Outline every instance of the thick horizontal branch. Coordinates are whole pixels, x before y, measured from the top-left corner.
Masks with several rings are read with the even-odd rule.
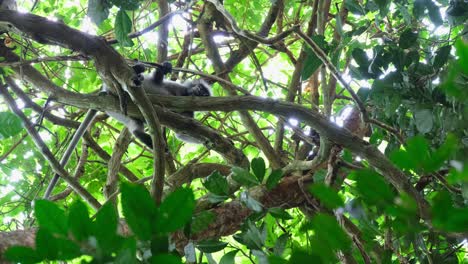
[[[132,79],[135,75],[133,71],[127,64],[124,58],[118,53],[101,37],[91,35],[72,28],[60,22],[53,21],[43,17],[32,14],[22,13],[11,10],[0,10],[0,22],[5,25],[6,29],[35,40],[41,43],[51,45],[58,45],[74,51],[78,51],[85,55],[90,56],[95,62],[97,70],[104,82],[108,85],[110,89],[117,90],[132,86]]]
[[[152,95],[150,98],[152,102],[156,102],[167,107],[177,110],[185,110],[190,109],[194,110],[215,111],[256,110],[267,112],[288,118],[294,118],[304,122],[314,129],[322,136],[337,144],[342,146],[348,149],[357,155],[364,158],[383,175],[385,179],[391,183],[399,192],[405,192],[412,196],[418,204],[420,216],[428,221],[429,217],[428,203],[417,191],[410,183],[404,173],[393,165],[378,149],[367,142],[352,134],[347,130],[340,127],[315,111],[297,104],[266,98],[251,96],[234,96],[227,98],[214,97],[208,98],[203,98],[187,97],[174,99],[173,97]]]
[[[383,175],[385,179],[391,183],[399,192],[405,192],[412,196],[418,204],[420,216],[428,221],[429,217],[428,203],[416,190],[410,183],[404,173],[397,168],[376,148],[367,142],[352,134],[347,130],[331,122],[317,112],[297,104],[266,98],[251,96],[211,97],[206,98],[196,97],[180,97],[153,95],[148,96],[153,103],[159,104],[174,110],[228,111],[245,110],[254,110],[267,112],[288,118],[294,118],[304,122],[314,129],[322,136],[364,158]],[[85,108],[94,108],[100,110],[117,110],[117,102],[114,98],[101,96],[83,95],[76,94],[74,97],[56,98],[59,102]],[[183,129],[183,126],[165,119],[163,116],[179,115],[167,110],[162,113],[162,119],[176,129]],[[138,116],[138,113],[134,107],[129,107],[129,115]],[[194,125],[198,122],[192,120]]]
[[[236,149],[231,141],[223,137],[218,133],[194,120],[167,110],[162,109],[162,111],[158,111],[162,124],[176,131],[183,131],[201,142],[204,142],[207,147],[221,154],[230,164],[242,167],[248,167],[248,160],[241,150]],[[103,111],[110,110],[120,112],[120,106],[118,101],[111,96],[100,96],[84,95],[68,91],[56,85],[29,64],[21,67],[12,67],[16,78],[24,80],[31,84],[38,89],[43,91],[51,97],[59,102],[83,108],[90,109],[90,108]],[[0,43],[0,57],[4,57],[7,62],[21,61],[17,55]],[[142,118],[140,112],[135,105],[129,103],[128,108],[130,116]]]

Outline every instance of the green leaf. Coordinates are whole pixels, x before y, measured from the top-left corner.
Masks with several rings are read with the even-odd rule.
[[[142,240],[149,240],[155,232],[154,228],[152,225],[156,218],[157,209],[154,201],[148,191],[144,186],[125,183],[121,183],[122,202],[122,211],[129,226],[134,233]]]
[[[264,224],[261,228],[257,227],[254,222],[250,221],[249,220],[246,224],[247,229],[243,232],[234,236],[235,239],[239,242],[245,245],[250,249],[252,249],[261,250],[265,243],[267,234],[267,231]]]
[[[11,262],[28,264],[31,263],[35,263],[39,262],[43,260],[33,249],[29,247],[19,246],[12,246],[5,251],[4,256],[7,260],[11,261]]]
[[[182,264],[182,262],[180,258],[174,255],[166,254],[161,254],[159,255],[153,256],[151,259],[151,263],[158,264],[163,264],[161,263],[168,264]]]
[[[452,134],[448,134],[446,139],[445,141],[433,154],[430,161],[427,163],[428,167],[427,170],[430,171],[435,171],[439,169],[449,158],[450,157],[455,154],[459,146],[459,140]]]
[[[329,187],[322,183],[311,185],[310,190],[313,195],[318,198],[323,205],[329,209],[334,209],[345,206],[342,199],[335,190]]]
[[[429,109],[417,109],[415,110],[414,111],[414,117],[416,126],[419,132],[423,134],[429,133],[432,130],[434,122],[433,121],[433,115],[431,110]]]
[[[151,251],[152,255],[164,254],[169,252],[169,237],[166,235],[157,235],[151,239]]]
[[[382,17],[386,16],[388,12],[388,8],[391,1],[387,0],[375,0],[374,2],[376,3],[379,8],[380,12],[380,14]]]
[[[8,138],[16,135],[20,133],[23,129],[23,125],[21,120],[18,116],[11,112],[0,112],[0,139]]]
[[[305,49],[307,56],[304,63],[304,67],[301,74],[303,80],[305,80],[309,78],[318,68],[318,67],[322,65],[322,61],[317,57],[311,48],[307,46]],[[314,35],[310,38],[326,53],[327,53],[328,45],[323,35]]]
[[[400,48],[405,49],[406,49],[416,44],[417,42],[418,34],[413,32],[411,29],[407,29],[400,35],[399,44]]]
[[[445,64],[447,61],[450,54],[451,48],[452,46],[450,45],[446,45],[448,46],[444,46],[438,49],[435,56],[433,64],[434,69],[438,69],[445,65]]]
[[[366,170],[355,171],[357,185],[357,189],[362,196],[364,200],[371,204],[382,205],[392,204],[393,202],[394,194],[390,188],[383,179],[382,176],[374,171],[365,169]]]
[[[468,231],[468,207],[458,208],[453,206],[453,201],[448,191],[443,190],[437,193],[433,200],[432,214],[433,218],[433,224],[435,228],[445,231],[450,232],[458,232],[463,233]]]
[[[56,238],[56,240],[58,247],[58,253],[57,260],[70,260],[78,257],[82,255],[82,253],[80,247],[72,241],[67,238]]]
[[[410,139],[406,142],[406,151],[402,150],[397,150],[393,152],[390,156],[392,161],[398,166],[403,169],[412,170],[416,169],[420,169],[431,170],[432,165],[429,163],[432,163],[430,156],[430,152],[429,145],[426,139],[422,136],[417,136]]]
[[[468,44],[464,44],[466,43],[460,38],[458,38],[456,42],[455,40],[456,55],[458,56],[458,63],[462,70],[464,74],[468,74]]]
[[[411,24],[412,19],[412,15],[408,12],[409,6],[397,5],[398,10],[403,18],[405,23],[407,24]]]
[[[283,171],[280,169],[278,169],[271,172],[266,181],[266,186],[268,190],[271,190],[278,185],[283,176]]]
[[[115,259],[112,263],[121,264],[134,264],[141,263],[137,260],[136,255],[136,249],[137,245],[136,244],[136,240],[133,238],[126,238],[121,249],[117,252]]]
[[[257,178],[259,182],[262,182],[265,175],[266,169],[265,162],[262,157],[257,157],[252,160],[251,165],[252,170]]]
[[[343,230],[340,226],[335,218],[326,214],[320,213],[312,218],[311,222],[315,233],[319,241],[326,242],[330,246],[332,250],[347,250],[351,247],[351,242],[347,234]]]
[[[74,237],[78,241],[83,241],[93,234],[92,228],[93,228],[91,219],[89,218],[88,209],[84,203],[77,199],[71,206],[69,212],[68,222],[68,226]]]
[[[195,215],[192,220],[191,227],[192,232],[195,234],[208,228],[209,224],[213,222],[215,220],[216,216],[213,212],[207,211],[202,211],[202,212]]]
[[[180,188],[168,195],[165,199],[160,206],[159,210],[158,225],[158,232],[162,232],[162,233],[175,231],[183,227],[187,223],[191,220],[195,206],[195,201],[193,193],[191,189],[187,188]]]
[[[116,6],[122,9],[129,10],[131,11],[134,10],[138,9],[140,5],[140,2],[142,2],[142,0],[111,0],[111,3]]]
[[[209,202],[215,204],[215,203],[219,203],[223,202],[228,199],[229,199],[229,196],[225,195],[216,195],[212,193],[208,193],[207,198]]]
[[[122,46],[126,47],[130,47],[134,45],[132,41],[128,36],[132,29],[132,21],[124,10],[120,9],[117,14],[116,16],[114,28],[115,28],[115,32],[116,38]]]
[[[58,255],[59,247],[57,239],[55,238],[49,230],[41,228],[40,227],[36,234],[36,251],[39,256],[44,259],[52,260],[56,260],[58,259]]]
[[[406,143],[406,149],[411,156],[418,158],[416,159],[421,159],[421,157],[428,158],[430,149],[428,141],[422,136],[416,136],[414,137],[409,139]]]
[[[277,207],[273,208],[269,208],[268,210],[268,214],[269,213],[275,218],[285,220],[289,220],[294,218],[285,210],[285,209]]]
[[[205,240],[197,243],[196,247],[201,251],[205,253],[213,253],[221,250],[225,248],[228,244],[228,243],[217,240]]]
[[[298,250],[296,249],[291,255],[291,257],[288,263],[292,264],[301,263],[309,263],[320,264],[324,264],[324,262],[315,254],[311,254],[310,251],[304,251]],[[282,262],[277,262],[280,263]]]
[[[221,259],[219,263],[220,264],[235,264],[235,257],[239,250],[234,250],[225,254]]]
[[[251,175],[249,171],[239,167],[232,167],[232,178],[237,182],[243,186],[250,187],[260,184],[257,179],[257,178],[252,175]]]
[[[229,185],[227,180],[225,176],[221,175],[218,171],[214,171],[212,174],[207,177],[206,178],[202,183],[205,188],[212,193],[219,196],[228,195],[229,193]]]
[[[94,228],[95,235],[98,242],[98,248],[104,252],[109,254],[118,249],[123,241],[117,235],[118,220],[117,215],[116,209],[112,203],[105,203],[96,214],[94,225],[93,230]]]
[[[273,249],[273,253],[278,256],[281,256],[285,250],[287,245],[287,243],[289,239],[289,235],[287,234],[282,234],[277,240]]]
[[[109,8],[112,7],[108,4],[107,0],[89,0],[88,3],[88,9],[87,16],[90,17],[91,21],[97,25],[98,26],[108,17],[109,13]]]
[[[36,200],[34,205],[36,219],[37,219],[40,227],[49,230],[50,232],[60,234],[66,236],[68,231],[67,228],[67,217],[65,216],[65,212],[61,209],[54,203],[50,201],[46,200]]]
[[[261,212],[263,209],[263,207],[261,203],[256,200],[247,192],[242,192],[240,196],[240,201],[244,203],[248,208],[256,212]]]
[[[351,13],[359,15],[364,15],[365,13],[365,12],[361,5],[360,5],[359,1],[355,0],[348,0],[346,1],[345,2],[345,8],[349,10]]]
[[[390,154],[390,157],[391,161],[401,169],[405,170],[409,170],[417,168],[418,164],[414,159],[415,158],[411,157],[407,151],[397,149]]]
[[[273,255],[269,255],[271,256],[268,256],[268,263],[271,264],[279,264],[296,263],[307,263],[312,259],[307,259],[307,261],[305,262],[291,262],[284,259],[278,256]],[[313,262],[318,264],[322,262],[320,262]]]
[[[413,164],[417,164],[414,168],[421,168],[426,169],[427,165],[431,162],[430,157],[430,147],[428,141],[422,136],[415,136],[407,141],[406,149],[409,155],[409,157],[413,160]]]

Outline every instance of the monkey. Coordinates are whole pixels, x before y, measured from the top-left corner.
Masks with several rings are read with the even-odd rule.
[[[210,85],[206,82],[202,80],[188,81],[182,83],[169,80],[164,80],[164,76],[172,72],[172,64],[165,62],[150,75],[143,76],[143,80],[141,86],[147,94],[152,94],[174,96],[211,96],[212,94]],[[119,112],[110,111],[106,111],[107,114],[118,121],[122,123],[130,130],[133,135],[143,143],[150,148],[152,148],[152,143],[151,136],[144,131],[144,123],[142,120],[129,117]],[[176,137],[185,142],[198,144],[202,143],[186,134],[180,133],[176,133]],[[132,67],[137,75],[145,72],[145,66],[138,64]],[[194,116],[194,111],[184,111],[179,113],[192,119]]]
[[[164,80],[164,76],[172,72],[172,64],[165,62],[152,73],[154,74],[147,76],[140,76],[146,69],[144,65],[138,64],[134,65],[133,69],[138,76],[143,78],[142,82],[138,83],[147,93],[152,94],[182,96],[212,96],[211,89],[209,84],[202,80],[194,81],[187,81],[183,83],[168,80]],[[106,111],[107,114],[125,125],[132,133],[132,134],[150,148],[153,147],[151,136],[144,131],[144,124],[143,120],[132,118],[125,115],[119,112]],[[96,110],[90,109],[85,118],[78,128],[68,146],[61,160],[61,165],[65,166],[70,156],[87,129],[91,124],[97,113]],[[44,199],[49,199],[52,192],[59,179],[59,175],[55,174],[48,186],[44,195]],[[191,143],[202,143],[186,134],[176,133],[176,136],[183,141]],[[185,116],[194,118],[194,111],[185,111],[180,113]],[[104,84],[100,94],[107,94],[108,92]]]
[[[446,11],[446,12],[449,16],[458,17],[464,16],[468,15],[468,1],[462,0],[452,0],[449,2],[449,6]]]

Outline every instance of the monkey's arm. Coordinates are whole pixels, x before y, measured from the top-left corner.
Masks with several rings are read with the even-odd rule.
[[[161,85],[163,83],[164,77],[167,74],[172,73],[172,65],[171,63],[166,61],[166,62],[163,63],[162,66],[156,68],[156,69],[153,74],[152,78],[152,82],[157,85]]]

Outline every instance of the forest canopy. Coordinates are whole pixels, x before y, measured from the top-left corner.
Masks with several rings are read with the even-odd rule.
[[[22,263],[273,263],[466,263],[468,243],[468,2],[463,0],[310,0],[206,1],[79,0],[0,0],[0,262]]]

